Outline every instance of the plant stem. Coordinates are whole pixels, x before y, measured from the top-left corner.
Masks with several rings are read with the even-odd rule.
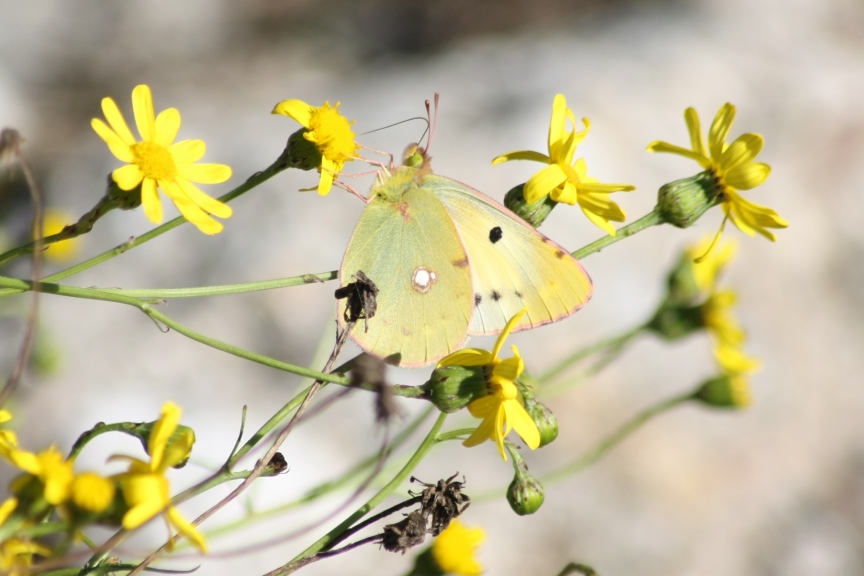
[[[440,413],[432,428],[418,448],[408,461],[390,482],[386,485],[365,504],[336,527],[295,557],[292,561],[267,575],[268,576],[275,576],[288,573],[292,569],[291,565],[320,551],[361,518],[377,506],[409,477],[413,471],[435,444],[437,435],[448,414]]]
[[[581,259],[601,250],[606,247],[615,243],[624,238],[631,236],[648,228],[663,223],[660,213],[655,210],[649,213],[635,221],[618,229],[615,236],[607,235],[571,253],[576,259]]]
[[[597,461],[606,453],[650,420],[659,415],[692,399],[693,391],[671,397],[656,404],[641,412],[601,442],[586,454],[572,462],[548,474],[544,475],[541,479],[544,484],[549,484],[560,481],[578,472]]]

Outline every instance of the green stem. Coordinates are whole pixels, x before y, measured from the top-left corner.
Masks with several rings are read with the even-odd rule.
[[[618,229],[615,236],[607,235],[571,253],[576,259],[581,259],[617,242],[622,239],[633,235],[655,225],[659,225],[664,222],[659,212],[655,210],[635,221]]]
[[[406,481],[416,467],[423,459],[436,442],[437,435],[446,418],[447,414],[441,412],[432,428],[418,448],[408,461],[392,480],[367,502],[345,520],[297,556],[283,568],[290,568],[291,564],[313,555],[322,549],[353,524],[372,510],[401,485]],[[275,573],[286,573],[278,571]]]
[[[692,391],[685,394],[675,396],[660,402],[638,414],[601,442],[593,449],[573,462],[545,475],[541,479],[544,484],[560,481],[580,471],[600,459],[603,455],[630,435],[650,420],[659,415],[692,399],[694,395]]]
[[[251,513],[246,516],[231,523],[220,526],[205,533],[207,540],[232,532],[241,527],[246,528],[253,522],[261,521],[314,501],[319,498],[337,490],[380,461],[381,454],[377,452],[359,462],[339,477],[325,482],[311,489],[303,496],[296,500],[263,511]],[[386,455],[393,454],[416,430],[423,421],[427,418],[434,408],[430,406],[424,410],[388,444]]]
[[[641,324],[622,333],[582,348],[576,351],[542,374],[537,379],[545,385],[559,376],[567,369],[575,363],[589,356],[608,348],[617,349],[621,348],[625,345],[633,338],[645,329],[645,324]]]
[[[130,240],[83,262],[45,278],[45,282],[55,282],[72,276],[139,246],[187,222],[184,217],[179,216],[136,238]],[[289,167],[286,160],[285,152],[266,169],[251,176],[242,184],[217,199],[222,202],[226,203],[254,188]],[[16,293],[8,290],[0,290],[0,297]],[[16,247],[12,252],[21,249]]]
[[[144,299],[187,298],[192,297],[226,295],[276,289],[316,283],[321,283],[336,279],[339,271],[330,271],[325,273],[309,274],[277,279],[228,285],[170,289],[131,289],[97,288],[102,292]]]

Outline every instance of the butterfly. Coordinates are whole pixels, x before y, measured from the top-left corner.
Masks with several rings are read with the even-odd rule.
[[[593,290],[590,278],[576,259],[508,209],[466,185],[433,173],[424,149],[412,144],[405,152],[405,163],[394,171],[381,170],[346,251],[338,276],[342,287],[357,277],[368,279],[377,290],[374,315],[366,319],[365,329],[352,329],[350,336],[363,350],[401,367],[417,367],[432,363],[463,346],[468,336],[499,334],[511,318],[524,307],[527,311],[513,331],[528,329],[554,322],[574,313],[588,301]],[[337,318],[344,329],[348,300],[339,300]]]

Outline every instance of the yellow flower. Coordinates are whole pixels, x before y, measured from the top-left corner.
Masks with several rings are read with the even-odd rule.
[[[104,478],[93,472],[86,472],[75,476],[71,489],[71,497],[76,506],[81,509],[92,512],[103,512],[108,509],[114,499],[115,491],[114,483],[110,479]]]
[[[30,574],[29,569],[32,565],[33,556],[36,554],[47,557],[51,555],[51,550],[42,545],[19,538],[11,538],[0,544],[0,570],[8,576],[16,576],[20,574]]]
[[[712,238],[706,238],[696,245],[689,247],[686,251],[688,256],[692,263],[693,277],[697,288],[706,293],[713,290],[722,272],[735,255],[737,246],[731,242],[726,242],[716,250],[710,250],[714,242]]]
[[[51,244],[47,247],[45,254],[47,259],[60,263],[67,262],[76,257],[79,251],[79,239],[69,239]],[[66,225],[74,223],[75,219],[68,213],[58,209],[50,208],[45,210],[43,221],[43,238],[61,232]]]
[[[331,107],[328,101],[320,107],[314,107],[300,100],[293,99],[283,101],[276,105],[272,113],[289,116],[308,130],[302,136],[308,141],[314,144],[321,154],[321,163],[319,167],[320,177],[317,189],[319,194],[323,196],[329,193],[335,176],[341,172],[345,163],[356,158],[357,150],[361,147],[354,141],[355,135],[351,128],[353,121],[349,122],[338,110],[339,102]]]
[[[73,477],[72,462],[66,460],[62,454],[54,445],[36,454],[18,449],[12,450],[6,457],[13,465],[35,477],[44,485],[44,498],[50,505],[57,505],[67,500],[70,496]]]
[[[745,335],[737,320],[731,312],[738,298],[734,292],[727,290],[712,293],[701,306],[702,317],[709,334],[714,342],[714,356],[726,375],[743,375],[756,371],[759,367],[759,362],[754,358],[748,356],[743,350]]]
[[[469,528],[463,525],[458,519],[453,519],[449,525],[435,540],[431,548],[433,558],[441,570],[446,573],[456,574],[462,576],[476,576],[483,573],[483,569],[475,557],[476,549],[485,538],[485,534],[482,528]]]
[[[11,497],[6,500],[0,506],[0,525],[2,525],[10,516],[17,506],[18,502],[17,498]]]
[[[514,429],[531,449],[536,449],[540,443],[540,435],[536,425],[523,406],[523,400],[515,384],[524,369],[524,363],[515,345],[511,347],[514,354],[512,358],[501,360],[498,355],[506,338],[527,310],[523,309],[510,320],[498,338],[492,352],[472,348],[462,349],[447,356],[439,362],[438,367],[449,365],[474,366],[483,366],[487,377],[487,395],[472,401],[468,406],[468,410],[474,417],[483,419],[480,425],[462,444],[467,447],[476,446],[488,439],[495,441],[502,457],[506,462],[507,458],[504,448],[504,438]]]
[[[223,230],[223,225],[211,217],[228,218],[233,213],[230,207],[206,195],[192,183],[218,184],[231,178],[231,167],[220,164],[195,164],[205,154],[205,143],[200,140],[185,140],[174,143],[181,121],[180,112],[174,108],[165,109],[155,117],[151,91],[147,85],[137,85],[132,92],[134,116],[141,141],[137,143],[113,98],[102,99],[102,109],[108,124],[99,119],[93,119],[90,124],[116,157],[127,165],[113,171],[112,178],[122,190],[131,191],[141,184],[141,198],[145,213],[151,222],[160,223],[164,217],[157,189],[161,189],[172,201],[183,216],[206,234],[215,234]]]
[[[635,190],[635,186],[620,184],[601,184],[597,179],[587,176],[587,166],[583,158],[573,161],[576,149],[589,132],[590,124],[587,118],[583,118],[584,130],[576,132],[575,127],[576,123],[574,113],[567,107],[565,97],[559,93],[554,99],[548,138],[548,155],[533,151],[517,151],[499,156],[492,160],[493,165],[512,160],[529,160],[549,164],[529,179],[524,188],[525,202],[534,203],[549,195],[552,200],[572,205],[578,203],[584,214],[597,226],[613,236],[617,233],[609,221],[624,222],[626,215],[617,204],[608,199],[611,192]],[[568,118],[573,131],[566,131]]]
[[[744,133],[729,145],[726,140],[735,116],[735,107],[726,102],[716,115],[709,131],[707,145],[702,135],[700,122],[696,110],[689,107],[684,113],[690,137],[692,150],[662,141],[654,141],[646,148],[650,152],[661,152],[677,154],[694,160],[715,177],[718,188],[718,199],[722,204],[725,215],[724,222],[728,219],[743,232],[751,236],[758,233],[773,241],[777,238],[768,228],[786,228],[789,224],[773,210],[745,199],[738,191],[752,189],[762,184],[770,175],[770,165],[753,161],[763,148],[764,140],[760,134]],[[722,234],[723,224],[716,236]]]
[[[170,485],[165,475],[167,469],[187,459],[194,440],[193,432],[187,429],[180,437],[169,443],[178,425],[181,413],[180,408],[169,402],[163,406],[160,418],[152,429],[148,443],[149,463],[130,457],[123,457],[131,461],[129,471],[118,476],[125,501],[130,508],[123,517],[122,524],[125,529],[130,530],[137,528],[158,514],[164,513],[167,523],[177,529],[179,533],[187,537],[204,553],[208,549],[202,534],[171,505]]]
[[[16,435],[14,431],[5,429],[0,429],[0,457],[7,459],[13,450],[17,449],[18,444]],[[8,411],[4,409],[0,409],[0,424],[4,424],[12,419],[12,414]]]

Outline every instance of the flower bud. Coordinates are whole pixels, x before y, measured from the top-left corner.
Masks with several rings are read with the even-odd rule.
[[[547,195],[533,203],[529,203],[525,200],[523,192],[524,188],[524,184],[520,184],[506,193],[504,200],[504,205],[531,225],[536,228],[540,226],[549,215],[557,203]]]
[[[422,387],[425,393],[424,397],[428,399],[440,410],[445,413],[450,413],[458,411],[477,398],[487,395],[487,378],[485,366],[444,365],[435,369],[430,378]]]
[[[106,203],[111,206],[115,206],[122,210],[130,210],[138,207],[142,204],[141,191],[142,186],[141,184],[130,190],[122,190],[113,179],[110,173],[107,178],[107,187],[102,202]],[[104,214],[97,214],[92,215],[93,222]]]
[[[307,140],[304,135],[309,131],[305,128],[301,128],[295,132],[290,136],[284,151],[282,157],[287,163],[289,167],[307,171],[321,167],[322,162],[322,153],[315,143]]]
[[[535,513],[541,506],[545,499],[544,489],[541,483],[536,479],[526,472],[521,471],[517,471],[516,475],[508,488],[506,496],[512,510],[519,515],[529,515]]]
[[[132,425],[123,431],[138,438],[147,453],[149,454],[149,442],[150,436],[154,427],[158,421],[142,423]],[[194,430],[187,426],[179,424],[169,439],[166,445],[170,445],[184,437],[187,434],[191,434],[192,438],[190,445],[194,443],[195,437]],[[184,459],[172,467],[176,469],[182,468],[186,465],[191,454],[191,450],[187,453]]]
[[[549,408],[535,399],[532,389],[521,381],[517,381],[516,384],[522,396],[524,404],[524,408],[536,425],[540,434],[540,443],[538,448],[546,445],[554,441],[557,437],[559,432],[558,420]]]
[[[713,172],[708,170],[694,176],[668,183],[662,186],[658,192],[658,202],[655,209],[661,216],[664,222],[668,223],[680,228],[686,228],[692,225],[710,208],[718,204],[722,188]]]
[[[693,258],[687,253],[683,253],[679,258],[674,267],[671,269],[667,278],[667,294],[666,298],[667,302],[673,302],[683,304],[689,304],[694,302],[698,299],[702,292],[697,281],[694,269],[696,265],[693,261]]]
[[[715,408],[743,409],[750,405],[751,399],[748,381],[742,376],[722,375],[705,381],[693,395],[693,399]]]
[[[671,341],[680,339],[694,332],[701,330],[705,327],[704,315],[701,306],[685,306],[666,300],[659,307],[651,321],[647,324],[646,328],[654,332],[663,338]]]

